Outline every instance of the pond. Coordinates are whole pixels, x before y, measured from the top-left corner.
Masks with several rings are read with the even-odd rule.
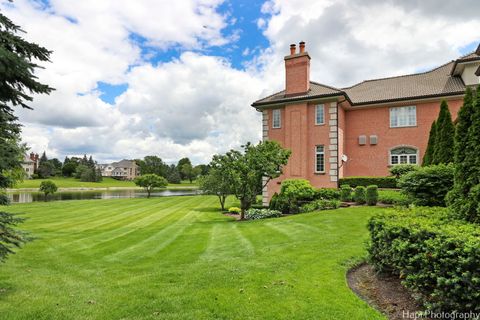
[[[142,198],[147,197],[147,193],[140,189],[124,189],[120,190],[96,190],[74,191],[60,191],[52,195],[48,195],[48,201],[75,200],[102,199],[127,198]],[[9,196],[11,203],[26,203],[40,201],[45,201],[44,194],[39,192],[23,191],[19,191],[17,192],[8,192],[7,195]],[[196,189],[168,189],[166,190],[161,190],[152,192],[151,197],[178,196],[196,195],[200,194],[200,191]]]

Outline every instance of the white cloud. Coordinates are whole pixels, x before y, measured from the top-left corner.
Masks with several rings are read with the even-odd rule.
[[[40,7],[38,2],[18,0],[11,4],[1,0],[0,9],[27,31],[26,37],[54,51],[51,63],[37,73],[42,81],[58,89],[49,96],[35,97],[34,111],[22,110],[19,114],[24,125],[23,138],[37,152],[47,151],[51,156],[78,155],[91,152],[101,161],[136,158],[156,153],[167,161],[173,162],[187,155],[197,163],[209,161],[212,154],[234,148],[247,141],[257,141],[260,137],[260,115],[249,106],[252,101],[284,88],[284,55],[288,53],[289,44],[305,40],[312,59],[312,80],[336,86],[346,86],[365,79],[407,73],[441,64],[458,56],[460,48],[479,39],[480,19],[474,14],[480,11],[480,2],[473,0],[452,1],[346,0],[335,1],[275,0],[265,2],[256,20],[257,26],[269,41],[270,46],[261,51],[249,43],[250,49],[238,46],[251,60],[245,61],[246,70],[237,70],[221,57],[206,55],[215,47],[249,36],[237,29],[225,35],[225,27],[243,18],[221,13],[217,10],[222,0],[143,1],[135,2],[125,0],[79,1],[52,0],[49,8]],[[100,100],[96,84],[100,81],[112,84],[128,83],[128,90],[117,98],[113,106]],[[161,52],[173,49],[183,53],[178,58],[154,66],[147,61],[152,51]],[[140,45],[139,38],[150,46],[146,53]]]

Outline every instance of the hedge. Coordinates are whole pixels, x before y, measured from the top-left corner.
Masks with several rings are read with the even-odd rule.
[[[391,209],[371,218],[368,225],[371,238],[368,248],[369,259],[377,271],[390,273],[399,277],[404,285],[415,294],[426,309],[435,312],[480,312],[480,270],[479,266],[480,256],[480,228],[472,224],[458,220],[448,220],[447,209],[443,208],[433,208],[417,207],[408,209]]]
[[[340,185],[344,184],[349,185],[354,188],[357,186],[364,186],[366,187],[370,185],[376,185],[380,188],[397,188],[397,179],[394,177],[346,177],[340,179]]]

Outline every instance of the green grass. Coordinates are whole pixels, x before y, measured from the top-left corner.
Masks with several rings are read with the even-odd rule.
[[[251,222],[234,222],[232,218],[219,214],[216,196],[197,196],[141,199],[68,201],[14,205],[8,209],[30,218],[21,226],[37,237],[0,266],[0,318],[5,319],[331,319],[385,319],[382,315],[362,301],[347,287],[345,275],[351,262],[365,256],[366,221],[378,209],[369,207],[348,208]],[[227,206],[238,205],[230,202]]]
[[[19,183],[15,187],[16,189],[31,188],[39,188],[41,182],[46,180],[50,180],[54,181],[59,188],[99,188],[122,187],[136,187],[133,181],[116,180],[116,179],[106,177],[100,182],[81,182],[80,180],[73,178],[58,177],[54,177],[49,179],[37,179],[25,180]],[[183,180],[181,184],[169,184],[168,186],[169,188],[176,187],[192,187],[197,185],[195,183],[191,183]]]

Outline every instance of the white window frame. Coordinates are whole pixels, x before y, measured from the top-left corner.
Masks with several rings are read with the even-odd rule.
[[[392,166],[403,164],[407,164],[418,165],[419,163],[419,149],[413,146],[398,146],[391,148],[389,151],[389,165]],[[392,156],[392,151],[396,150],[401,148],[404,148],[416,150],[416,154],[393,154]],[[393,163],[392,158],[393,156],[397,157],[397,163]],[[415,159],[415,163],[411,163],[411,159],[414,155]],[[400,157],[406,157],[406,162],[402,162],[402,158]]]
[[[315,168],[314,166],[315,173],[325,173],[326,168],[325,157],[325,146],[323,145],[316,145],[315,148],[315,155],[314,162]],[[319,163],[318,162],[318,156],[321,155],[323,159],[323,171],[319,171],[318,168]],[[319,147],[323,148],[322,149],[322,151],[319,151]]]
[[[272,112],[272,128],[276,129],[281,128],[281,109],[273,109]],[[278,125],[276,122],[276,116],[278,117],[277,119],[278,121]]]
[[[316,105],[315,106],[315,125],[324,125],[325,123],[325,108],[324,104],[318,104]],[[318,117],[319,113],[320,109],[322,113],[322,122],[318,122]]]
[[[390,115],[389,120],[390,124],[390,128],[413,127],[417,125],[417,113],[416,106],[412,105],[413,106],[391,107],[390,110]],[[413,115],[407,112],[413,111]],[[394,116],[397,117],[394,122]]]

